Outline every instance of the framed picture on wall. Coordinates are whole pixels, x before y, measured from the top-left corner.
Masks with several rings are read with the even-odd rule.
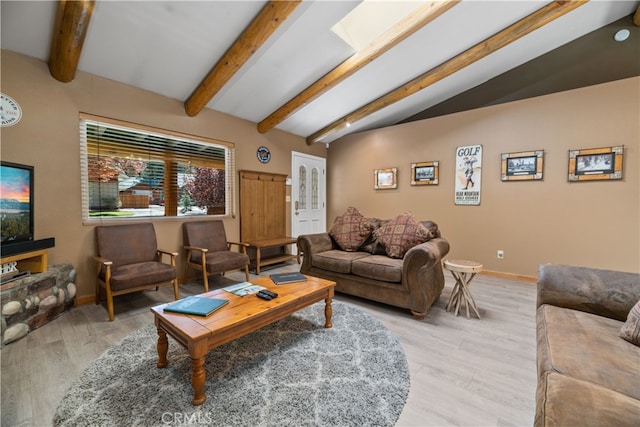
[[[623,164],[624,146],[613,146],[593,149],[571,150],[569,152],[568,180],[571,182],[601,180],[615,180],[622,179],[623,173]]]
[[[474,145],[472,146],[464,146],[456,148],[455,173],[454,200],[456,205],[480,205],[481,187],[482,157],[482,145]]]
[[[429,162],[411,163],[411,185],[417,186],[418,185],[437,185],[439,181],[439,161],[433,161]]]
[[[374,189],[393,189],[397,188],[397,167],[392,168],[378,169],[374,170]]]
[[[510,153],[503,153],[501,164],[501,177],[502,181],[533,180],[542,180],[543,176],[543,172],[544,150]]]

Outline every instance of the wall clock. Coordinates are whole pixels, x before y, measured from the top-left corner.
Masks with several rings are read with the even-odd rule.
[[[267,163],[271,160],[271,155],[270,151],[267,147],[263,146],[262,146],[257,149],[257,156],[258,160],[262,163]]]
[[[2,93],[0,93],[0,113],[1,125],[2,127],[14,125],[20,121],[22,114],[21,108],[17,102],[9,96]]]

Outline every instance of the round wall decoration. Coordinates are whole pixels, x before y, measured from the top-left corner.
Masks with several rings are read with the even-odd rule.
[[[258,160],[262,163],[267,163],[271,160],[271,155],[270,151],[267,147],[263,146],[262,146],[257,149],[257,156]]]
[[[14,99],[7,95],[0,93],[0,111],[1,127],[11,126],[19,122],[21,118],[22,114],[21,109],[19,105]]]

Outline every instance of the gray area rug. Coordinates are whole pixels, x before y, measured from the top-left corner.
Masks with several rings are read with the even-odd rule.
[[[191,363],[186,350],[169,337],[168,367],[157,369],[157,332],[151,324],[131,334],[103,354],[86,369],[67,391],[55,413],[54,426],[151,426],[182,425],[247,426],[391,426],[395,424],[405,404],[410,384],[408,365],[402,348],[395,337],[376,319],[353,306],[333,301],[333,328],[324,329],[324,303],[318,303],[284,319],[211,351],[206,358],[206,401],[202,406],[192,407]]]

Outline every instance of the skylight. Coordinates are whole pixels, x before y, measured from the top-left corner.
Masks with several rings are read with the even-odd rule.
[[[361,50],[375,40],[386,31],[399,21],[427,2],[426,0],[415,0],[411,1],[393,0],[363,0],[358,6],[332,27],[332,31],[340,37],[357,52]]]

